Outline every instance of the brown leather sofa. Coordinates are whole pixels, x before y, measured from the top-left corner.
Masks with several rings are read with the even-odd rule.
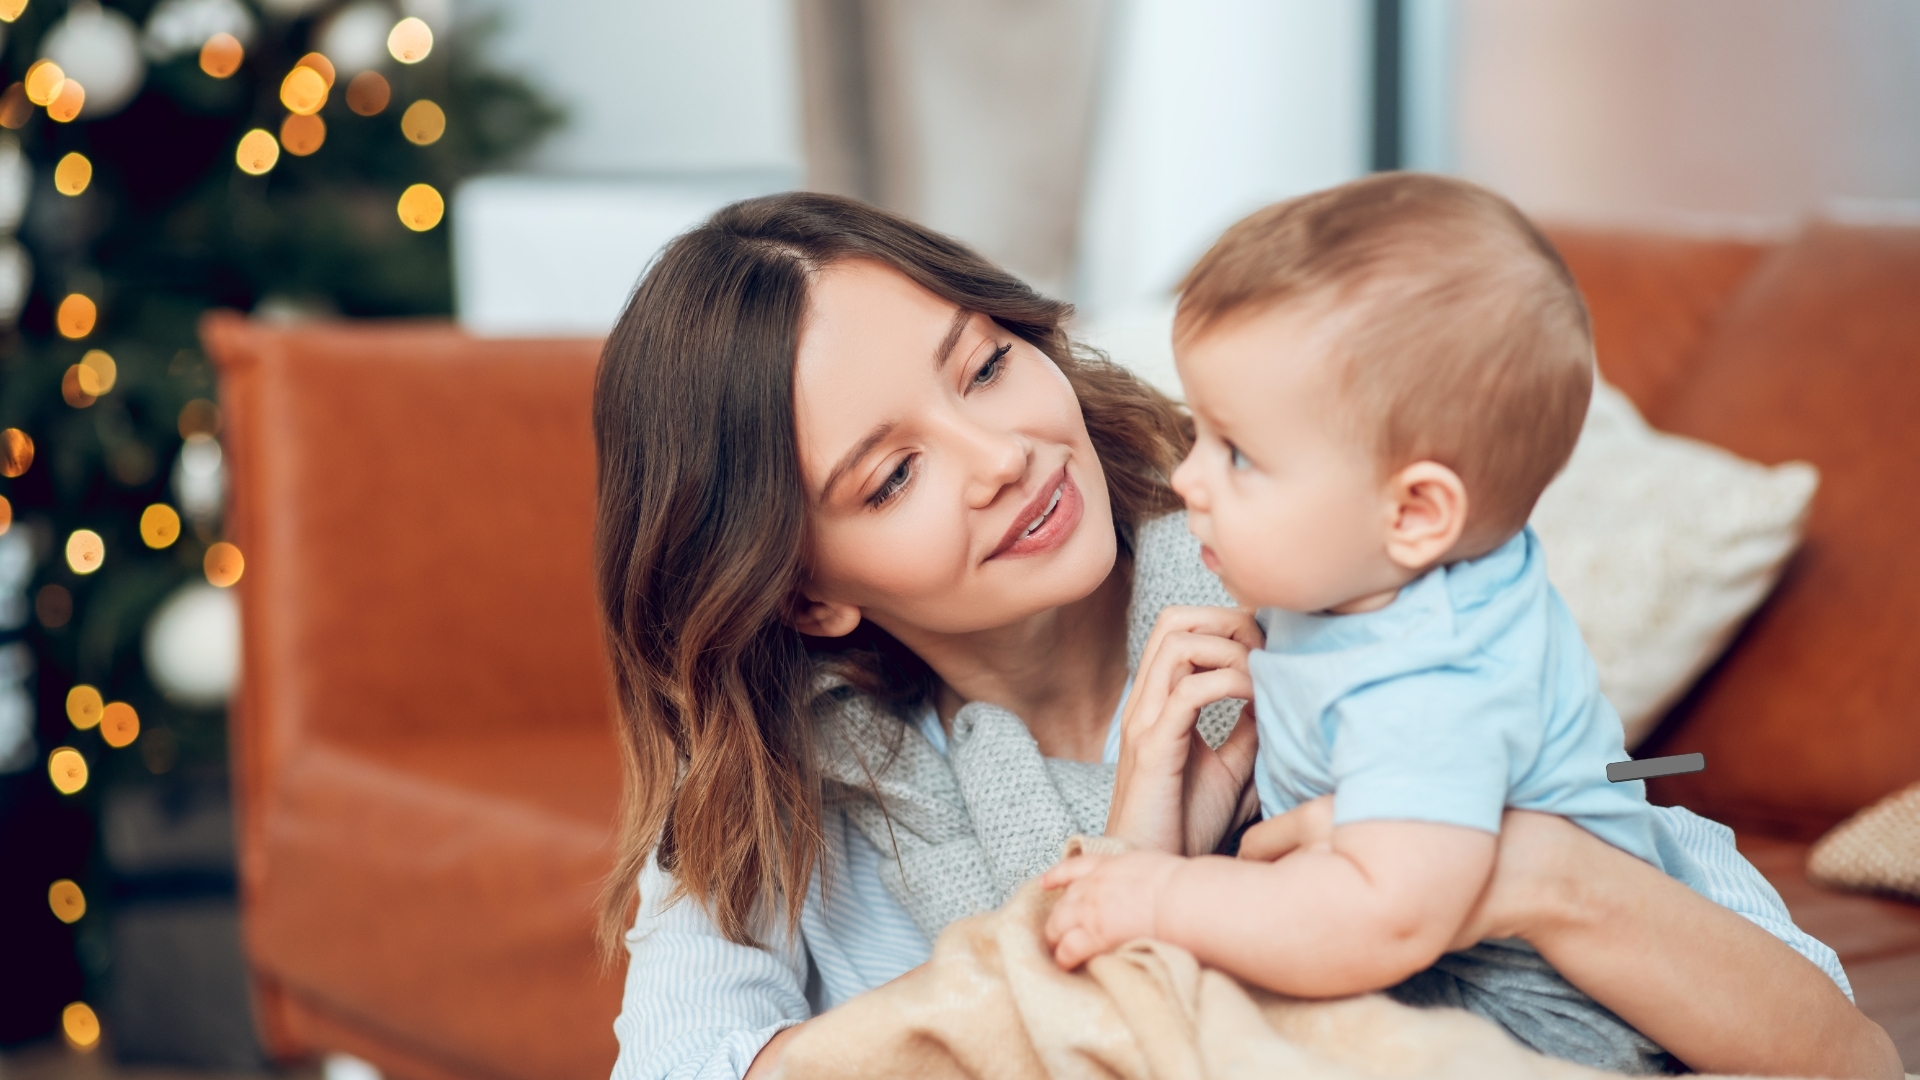
[[[267,326],[216,314],[203,332],[220,372],[234,490],[231,528],[248,561],[241,585],[246,677],[232,713],[246,937],[268,1044],[281,1056],[336,1048],[371,1060],[392,1076],[436,1080],[586,1080],[608,1074],[620,973],[597,967],[589,931],[618,791],[609,696],[588,571],[594,471],[587,418],[596,341],[481,341],[437,323]],[[1905,471],[1920,458],[1920,229],[1819,227],[1777,244],[1570,229],[1554,233],[1592,302],[1602,366],[1659,427],[1709,440],[1763,461],[1807,458],[1824,471],[1807,542],[1775,596],[1642,753],[1706,752],[1705,773],[1654,782],[1655,795],[1730,822],[1807,928],[1839,949],[1864,1008],[1895,1035],[1910,1068],[1920,1067],[1920,905],[1839,895],[1805,882],[1805,844],[1848,813],[1920,777],[1920,579],[1911,553],[1920,530],[1920,488]]]

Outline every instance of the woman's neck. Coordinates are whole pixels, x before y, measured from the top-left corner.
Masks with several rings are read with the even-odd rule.
[[[988,631],[902,640],[929,664],[940,679],[934,704],[944,724],[967,702],[982,701],[1002,706],[1023,719],[1045,756],[1099,762],[1126,683],[1126,614],[1130,596],[1130,572],[1123,559],[1099,588],[1081,600],[1036,614],[1018,623]]]

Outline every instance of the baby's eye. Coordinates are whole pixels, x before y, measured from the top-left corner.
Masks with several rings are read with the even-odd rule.
[[[1236,469],[1246,469],[1251,467],[1251,462],[1237,446],[1230,443],[1226,444],[1230,452],[1232,467]]]

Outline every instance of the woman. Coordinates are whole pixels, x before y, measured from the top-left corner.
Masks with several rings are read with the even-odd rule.
[[[1213,851],[1242,815],[1251,760],[1250,728],[1216,706],[1210,727],[1220,749],[1195,744],[1186,761],[1146,760],[1117,734],[1198,708],[1244,685],[1231,662],[1206,661],[1221,638],[1162,630],[1147,688],[1129,701],[1130,675],[1164,606],[1228,602],[1187,538],[1165,480],[1191,436],[1177,408],[1118,368],[1071,352],[1060,324],[1068,312],[952,241],[871,208],[827,196],[794,194],[738,203],[672,244],[644,279],[606,345],[594,400],[601,504],[595,555],[622,705],[628,795],[601,927],[609,944],[623,933],[639,886],[615,1077],[735,1077],[768,1071],[794,1024],[923,963],[941,926],[994,905],[1053,858],[1066,835],[1125,823],[1129,835],[1183,836],[1187,852]],[[1796,932],[1764,885],[1744,920],[1559,819],[1511,814],[1497,871],[1466,938],[1524,937],[1575,983],[1698,1070],[1898,1078],[1892,1045],[1823,972],[1760,925],[1837,969],[1830,953]]]

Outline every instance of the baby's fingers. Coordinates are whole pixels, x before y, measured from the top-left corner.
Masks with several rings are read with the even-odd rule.
[[[1076,855],[1057,864],[1044,873],[1041,879],[1041,887],[1045,890],[1065,888],[1090,874],[1097,866],[1102,856],[1088,855]]]
[[[1301,838],[1294,822],[1283,815],[1259,822],[1247,829],[1241,836],[1237,857],[1244,860],[1269,862],[1274,861],[1296,849],[1300,844]]]
[[[1328,843],[1332,834],[1332,796],[1321,796],[1276,817],[1257,823],[1243,834],[1239,849],[1239,858],[1260,861],[1274,861],[1300,848],[1311,848]]]
[[[1077,969],[1088,960],[1104,951],[1091,932],[1077,926],[1065,932],[1053,946],[1053,956],[1057,965],[1063,970],[1070,971]]]

